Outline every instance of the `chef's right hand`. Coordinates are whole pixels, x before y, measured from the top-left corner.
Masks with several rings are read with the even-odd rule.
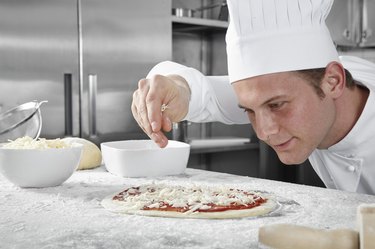
[[[188,114],[189,103],[191,92],[186,80],[182,77],[177,75],[170,75],[166,76],[156,75],[149,79],[141,79],[138,84],[138,89],[133,94],[133,99],[131,108],[134,118],[143,130],[159,147],[163,148],[167,145],[168,140],[164,133],[172,130],[172,123],[181,121]],[[163,104],[167,106],[165,110],[161,108]]]

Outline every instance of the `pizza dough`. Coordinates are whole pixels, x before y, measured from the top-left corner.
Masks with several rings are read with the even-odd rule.
[[[270,198],[255,192],[239,190],[227,187],[218,187],[196,186],[190,187],[174,186],[170,186],[158,184],[150,184],[127,188],[123,191],[109,196],[102,200],[101,205],[108,210],[114,212],[150,216],[181,218],[196,218],[221,219],[251,217],[268,214],[277,207],[277,203]]]
[[[272,248],[279,249],[285,249],[289,248],[298,249],[306,249],[310,248],[319,249],[358,249],[359,240],[358,237],[358,232],[348,229],[325,230],[296,225],[286,224],[276,224],[274,225],[270,225],[264,226],[259,229],[259,242]]]
[[[74,137],[66,137],[68,138],[63,138],[62,140],[68,143],[78,143],[83,145],[83,150],[79,166],[78,165],[78,170],[89,169],[91,169],[100,166],[102,162],[102,155],[100,149],[95,144],[88,140],[82,138]]]

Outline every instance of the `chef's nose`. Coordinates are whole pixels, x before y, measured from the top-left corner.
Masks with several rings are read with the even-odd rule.
[[[273,115],[265,114],[259,114],[256,121],[257,130],[256,128],[258,138],[264,141],[269,140],[269,138],[270,136],[278,133],[279,131],[279,126],[275,119],[271,116]]]

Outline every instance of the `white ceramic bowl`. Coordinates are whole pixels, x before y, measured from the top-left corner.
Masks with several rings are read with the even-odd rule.
[[[78,167],[80,160],[82,149],[82,145],[76,144],[69,148],[59,148],[37,149],[11,149],[0,147],[0,173],[11,182],[16,185],[22,187],[51,187],[60,185],[68,179]]]
[[[125,177],[144,177],[151,176],[174,175],[183,173],[186,168],[190,152],[190,145],[186,143],[170,140],[166,148],[160,148],[151,140],[127,140],[123,141],[106,142],[101,144],[101,147],[103,159],[106,169],[113,174]]]

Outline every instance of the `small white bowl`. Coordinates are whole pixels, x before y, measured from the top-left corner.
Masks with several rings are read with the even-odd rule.
[[[113,174],[125,177],[143,177],[152,176],[175,175],[183,173],[186,168],[190,152],[190,145],[182,142],[170,140],[165,148],[160,148],[151,140],[127,140],[123,141],[118,141],[101,143],[101,147],[103,159],[106,169]]]
[[[39,188],[44,187],[51,187],[60,185],[68,179],[72,175],[79,165],[83,145],[75,144],[70,148],[59,148],[37,149],[17,149],[3,148],[0,144],[0,173],[12,183],[20,187],[35,187]]]

